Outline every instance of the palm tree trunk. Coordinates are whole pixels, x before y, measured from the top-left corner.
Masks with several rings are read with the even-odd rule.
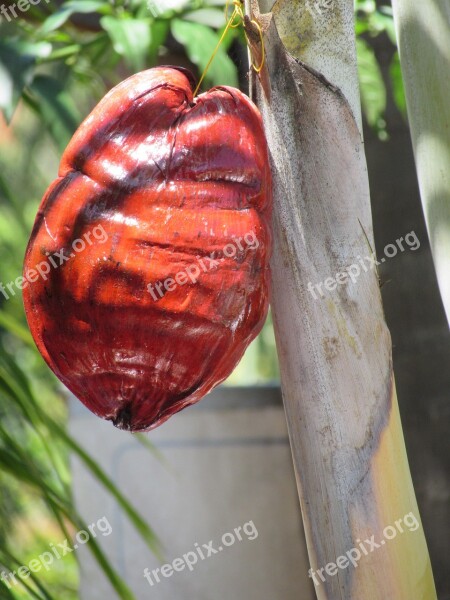
[[[448,320],[450,325],[450,5],[448,0],[436,0],[432,2],[419,2],[412,0],[393,0],[394,15],[398,39],[402,71],[406,95],[408,114],[423,208],[441,294]]]
[[[274,174],[274,254],[272,263],[273,309],[284,401],[313,578],[318,599],[367,600],[436,598],[428,553],[409,471],[398,410],[392,364],[390,336],[384,318],[377,275],[370,258],[373,241],[368,179],[361,128],[352,1],[295,2],[279,0],[272,9],[272,17],[258,15],[257,2],[252,2],[253,15],[264,26],[265,68],[257,84],[257,101],[263,115]],[[255,58],[261,57],[261,47],[247,22]],[[314,15],[315,5],[322,11]]]

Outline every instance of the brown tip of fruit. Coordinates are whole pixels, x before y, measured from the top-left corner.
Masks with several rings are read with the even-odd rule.
[[[128,402],[118,409],[114,417],[111,417],[110,419],[114,425],[116,427],[122,430],[129,431],[133,431],[132,420],[132,407],[131,402]]]

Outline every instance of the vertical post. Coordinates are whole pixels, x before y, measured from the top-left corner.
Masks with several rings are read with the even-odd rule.
[[[272,19],[264,18],[265,70],[257,86],[257,101],[263,116],[272,161],[274,181],[274,254],[272,264],[272,303],[284,401],[313,578],[318,599],[367,600],[382,598],[405,600],[436,597],[428,553],[410,475],[399,416],[392,365],[390,336],[385,323],[378,281],[370,247],[373,243],[368,177],[361,130],[352,1],[346,0],[324,0],[307,9],[305,1],[277,0],[272,9]],[[252,1],[253,16],[258,19],[258,5]]]

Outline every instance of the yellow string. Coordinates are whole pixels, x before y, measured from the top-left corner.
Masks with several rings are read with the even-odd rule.
[[[261,49],[262,55],[260,64],[257,68],[253,62],[252,63],[252,67],[255,71],[256,73],[260,73],[263,67],[265,60],[265,48],[264,44],[263,33],[261,28],[259,24],[256,20],[252,20],[251,23],[255,25],[257,28],[260,36],[261,44]],[[248,38],[246,35],[247,40],[248,42]]]
[[[230,19],[228,15],[230,0],[227,0],[225,11],[225,15],[227,23],[225,28],[208,62],[194,91],[194,96],[196,96],[205,77],[209,68],[217,53],[229,29],[233,29],[239,27],[244,22],[244,14],[242,8],[242,4],[241,0],[233,0],[234,9]],[[258,73],[260,73],[263,67],[265,58],[265,52],[263,34],[260,25],[255,19],[250,22],[257,27],[260,36],[262,49],[262,56],[260,65],[258,67],[252,62],[252,68]],[[247,35],[246,34],[247,43],[250,45]],[[240,17],[236,23],[235,22],[236,17]]]
[[[209,68],[218,51],[218,50],[224,39],[228,31],[232,25],[235,18],[239,13],[238,0],[234,1],[235,8],[215,48],[206,66],[196,87],[194,92],[194,96],[196,96],[203,80],[206,75]],[[228,15],[228,2],[226,9]]]
[[[235,24],[231,24],[229,28],[235,28],[239,27],[242,23],[244,16],[242,9],[242,1],[240,0],[233,0],[233,4],[235,7],[234,11],[241,17],[241,21],[239,21]],[[227,0],[225,8],[225,19],[228,20],[228,8],[231,0]],[[233,19],[231,19],[231,22],[233,22]]]

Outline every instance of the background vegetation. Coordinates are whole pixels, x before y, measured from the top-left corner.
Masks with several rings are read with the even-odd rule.
[[[151,0],[120,0],[113,2],[98,0],[74,0],[67,2],[41,2],[9,22],[4,18],[0,25],[0,163],[0,280],[4,285],[20,276],[24,252],[40,199],[49,183],[56,175],[60,155],[78,125],[108,89],[133,72],[159,64],[180,64],[201,74],[225,26],[224,1]],[[19,291],[14,294],[0,294],[0,560],[7,573],[47,550],[49,542],[58,543],[84,526],[72,501],[68,460],[70,452],[76,452],[122,505],[150,547],[157,552],[157,543],[149,526],[144,523],[91,457],[85,455],[67,433],[66,426],[68,416],[63,391],[37,352],[27,329]],[[387,93],[392,93],[399,109],[404,113],[405,107],[398,56],[394,52],[388,80],[383,78],[370,43],[374,37],[386,35],[396,43],[390,6],[377,7],[374,0],[358,0],[355,5],[362,100],[366,121],[385,140],[388,136],[384,115]],[[0,581],[0,598],[56,598],[66,600],[77,598],[77,577],[76,554],[71,554],[55,564],[52,569],[11,588]],[[203,89],[219,84],[245,87],[248,68],[244,36],[239,28],[229,32],[208,72]],[[227,383],[252,384],[276,380],[278,375],[271,319]],[[120,598],[133,598],[126,585],[111,568],[92,539],[90,545],[94,556],[112,582]]]

